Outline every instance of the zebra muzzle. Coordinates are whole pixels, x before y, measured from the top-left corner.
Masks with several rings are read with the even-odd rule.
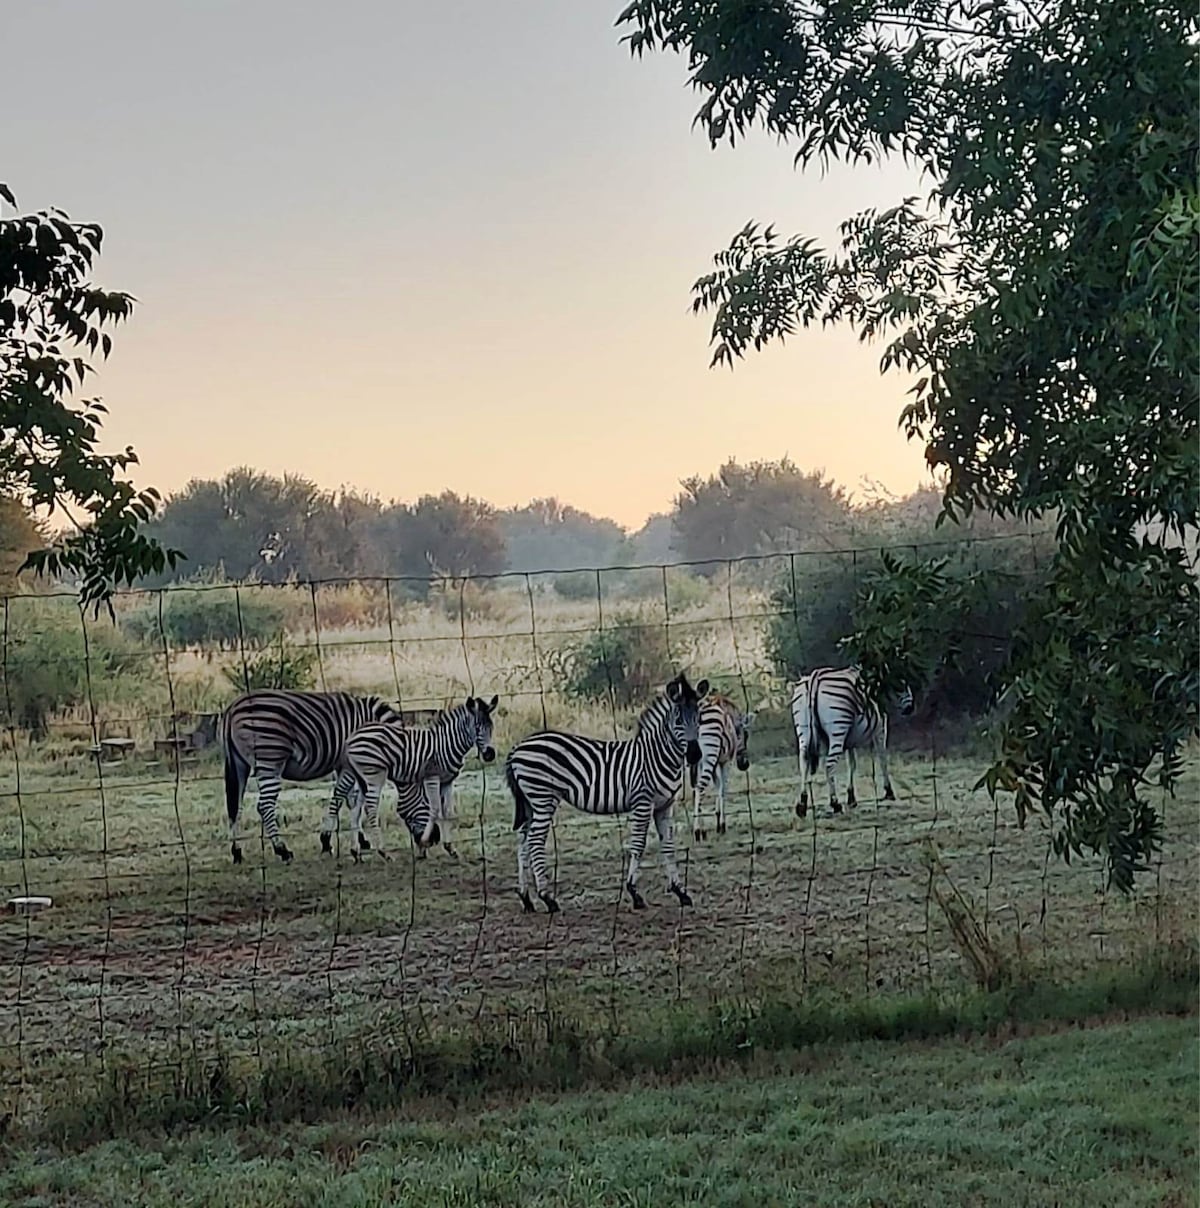
[[[485,764],[489,764],[495,761],[496,757],[496,752],[494,748],[489,746],[483,749],[480,753],[480,758]]]
[[[740,753],[736,759],[736,766],[739,771],[747,771],[750,766],[750,758],[744,753]]]

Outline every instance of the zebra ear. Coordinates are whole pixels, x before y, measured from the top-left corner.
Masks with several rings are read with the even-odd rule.
[[[708,694],[710,686],[708,679],[703,679],[695,686],[695,693],[698,699],[701,699]]]
[[[466,699],[466,706],[467,710],[473,713],[477,711],[477,705],[474,697],[469,695]]]
[[[499,699],[498,695],[493,695],[493,697],[487,706],[488,712],[491,712],[495,710],[498,704]]]
[[[753,724],[756,715],[756,711],[751,711],[743,715],[742,722],[743,727],[748,730]]]
[[[672,680],[666,685],[665,690],[667,698],[673,702],[678,700],[681,693],[681,686],[678,678]]]

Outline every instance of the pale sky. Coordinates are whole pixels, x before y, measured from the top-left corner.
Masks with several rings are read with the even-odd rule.
[[[708,319],[690,315],[690,285],[747,219],[831,240],[841,218],[921,190],[915,176],[899,166],[798,174],[789,149],[763,136],[713,152],[691,122],[698,102],[678,56],[631,60],[613,24],[623,0],[343,0],[6,0],[0,8],[0,49],[6,98],[22,115],[0,132],[0,172],[24,211],[52,204],[106,229],[97,283],[133,293],[139,302],[95,388],[110,408],[110,443],[135,445],[142,460],[137,481],[168,491],[242,463],[405,500],[449,487],[506,506],[549,494],[632,527],[669,506],[682,476],[714,470],[722,460],[789,457],[853,487],[866,475],[901,493],[923,481],[923,455],[896,428],[908,381],[878,374],[879,346],[861,346],[848,330],[808,333],[726,370],[709,370]]]

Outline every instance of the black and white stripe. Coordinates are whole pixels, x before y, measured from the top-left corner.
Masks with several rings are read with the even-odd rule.
[[[343,763],[322,827],[322,843],[335,826],[339,809],[354,787],[361,792],[361,801],[353,804],[351,818],[351,852],[355,859],[373,844],[363,835],[364,828],[373,831],[382,855],[382,837],[378,822],[378,807],[383,785],[390,780],[400,791],[399,811],[422,850],[435,840],[436,820],[441,821],[443,840],[449,853],[455,856],[450,831],[453,813],[452,787],[472,747],[486,764],[495,760],[492,714],[499,701],[495,695],[490,702],[469,696],[464,704],[441,712],[429,727],[406,727],[395,722],[364,726],[346,742]],[[419,833],[413,829],[416,813],[410,808],[415,798],[402,787],[423,784],[423,799],[427,806],[426,829]]]
[[[696,840],[705,840],[708,836],[701,803],[702,795],[711,783],[716,785],[716,834],[726,833],[725,807],[729,763],[734,762],[739,771],[746,771],[751,764],[747,750],[748,733],[754,719],[754,712],[743,713],[730,698],[711,693],[701,704],[699,732],[700,758],[693,788],[693,835]]]
[[[330,775],[339,768],[347,739],[365,724],[399,722],[399,713],[377,696],[357,696],[343,692],[313,692],[278,690],[260,690],[241,695],[223,712],[220,738],[224,749],[224,776],[233,863],[242,863],[242,854],[237,835],[237,819],[248,779],[253,774],[258,782],[257,807],[267,838],[277,855],[287,863],[293,855],[280,837],[277,808],[283,781],[307,782]]]
[[[603,740],[557,731],[544,731],[528,736],[513,747],[506,762],[506,780],[515,802],[514,831],[518,832],[518,890],[526,912],[535,910],[527,885],[531,866],[537,894],[552,913],[560,909],[548,886],[545,855],[546,841],[559,800],[589,814],[632,814],[630,854],[626,887],[636,910],[646,906],[636,884],[651,818],[655,825],[669,890],[686,906],[692,901],[680,882],[675,857],[671,807],[685,762],[693,769],[700,758],[699,735],[700,702],[709,690],[705,679],[693,689],[682,673],[666,685],[665,692],[641,714],[632,740]]]
[[[826,770],[832,812],[840,813],[835,775],[838,762],[844,750],[848,754],[849,772],[847,804],[856,805],[854,785],[856,750],[871,746],[880,765],[884,787],[884,799],[895,800],[895,795],[890,779],[887,756],[887,719],[885,711],[865,694],[859,669],[817,668],[795,684],[791,700],[791,709],[802,762],[801,794],[795,810],[803,818],[808,810],[810,782],[817,769],[821,747],[827,749]],[[911,714],[914,706],[913,693],[906,686],[897,701],[902,714]]]

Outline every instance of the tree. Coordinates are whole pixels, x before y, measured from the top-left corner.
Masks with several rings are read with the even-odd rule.
[[[683,480],[672,520],[672,547],[685,561],[702,562],[844,544],[850,521],[849,505],[842,491],[819,472],[804,473],[786,458],[778,462],[754,462],[744,466],[732,459],[706,480],[696,476]]]
[[[73,395],[94,370],[88,357],[109,355],[112,339],[105,329],[130,316],[134,300],[126,293],[103,291],[90,283],[89,276],[103,239],[100,226],[72,223],[59,209],[0,219],[0,492],[31,507],[66,514],[74,530],[28,555],[25,565],[39,573],[77,577],[83,603],[101,606],[118,584],[130,584],[142,575],[175,564],[179,551],[166,550],[139,529],[154,515],[159,496],[152,489],[136,490],[123,473],[138,460],[131,447],[113,455],[97,452],[105,409],[96,399],[73,403]],[[15,197],[0,183],[0,198],[16,209]]]
[[[398,562],[395,573],[417,577],[458,577],[499,574],[505,570],[506,552],[495,509],[482,501],[447,491],[437,496],[425,495],[412,506],[396,508]]]
[[[899,157],[924,169],[933,185],[930,197],[847,218],[837,252],[749,223],[694,287],[694,308],[713,313],[714,364],[725,364],[813,323],[848,322],[865,340],[888,336],[881,363],[918,375],[901,421],[945,477],[944,514],[950,519],[979,510],[1037,520],[1053,515],[1059,540],[1043,589],[1030,599],[995,687],[1006,706],[997,758],[981,784],[1013,794],[1020,817],[1035,802],[1055,821],[1059,853],[1101,851],[1116,885],[1128,890],[1160,839],[1160,823],[1145,791],[1149,781],[1171,791],[1178,782],[1182,746],[1198,729],[1197,585],[1181,541],[1197,525],[1200,328],[1200,199],[1197,194],[1197,16],[1193,5],[1082,0],[868,0],[853,4],[797,4],[787,0],[636,0],[621,15],[633,53],[673,48],[689,55],[693,85],[705,95],[697,116],[713,147],[758,125],[794,145],[797,164]],[[935,565],[896,562],[867,591],[888,604],[850,642],[877,686],[917,673],[888,641],[936,609],[943,585]]]
[[[0,594],[12,595],[17,589],[17,576],[26,564],[29,554],[44,547],[48,537],[39,521],[18,499],[0,497]]]
[[[498,522],[508,554],[508,568],[518,573],[545,570],[571,570],[609,565],[625,536],[623,529],[612,520],[596,517],[553,498],[532,500],[525,507],[509,509],[499,514]]]

